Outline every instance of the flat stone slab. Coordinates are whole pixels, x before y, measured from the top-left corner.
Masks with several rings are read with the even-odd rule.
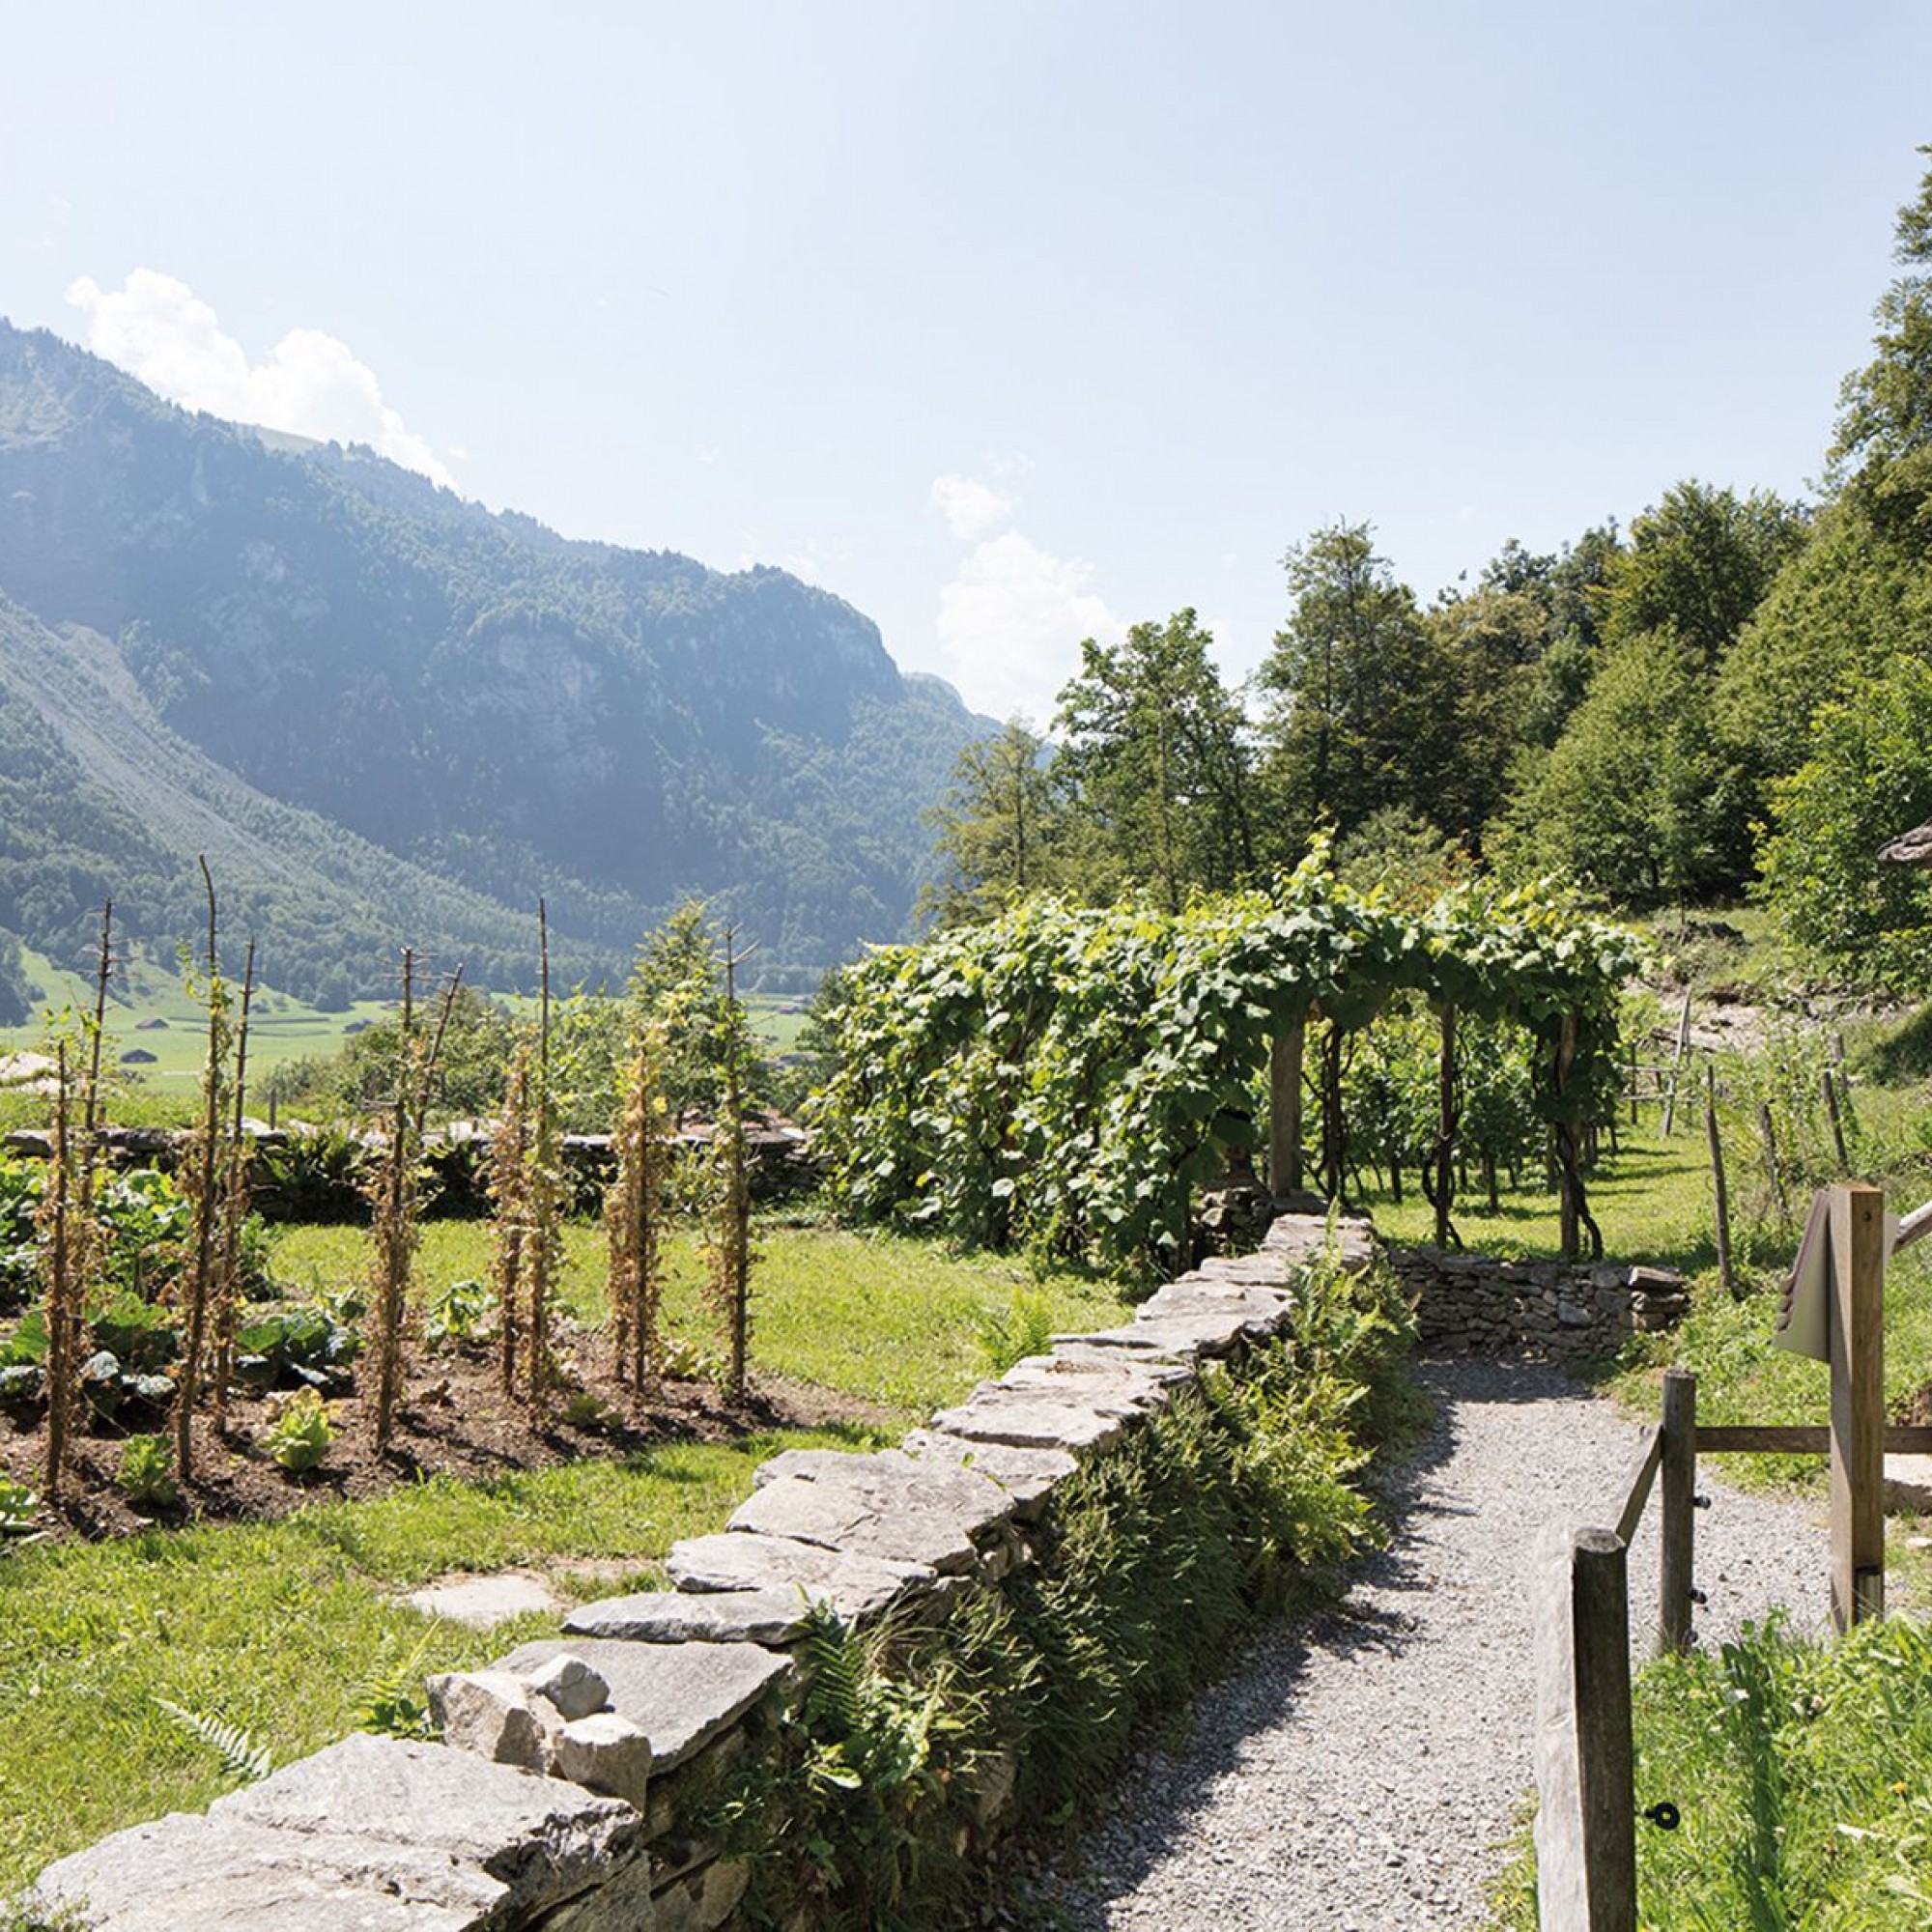
[[[876,1501],[881,1507],[905,1503],[927,1507],[944,1507],[956,1513],[976,1537],[992,1533],[1011,1516],[1014,1499],[993,1474],[969,1468],[937,1466],[897,1448],[863,1454],[829,1450],[789,1450],[768,1460],[754,1474],[754,1487],[791,1478],[845,1489]]]
[[[899,1453],[839,1455],[836,1452],[791,1452],[796,1460],[777,1459],[757,1475],[754,1492],[727,1521],[728,1529],[788,1537],[852,1552],[926,1565],[941,1575],[964,1575],[977,1567],[980,1539],[988,1537],[1013,1515],[1012,1497],[989,1477],[961,1467],[923,1466]]]
[[[912,1462],[970,1467],[999,1483],[1012,1500],[1016,1517],[1031,1517],[1038,1512],[1056,1485],[1072,1475],[1078,1466],[1073,1455],[1058,1448],[1000,1444],[976,1441],[941,1432],[922,1430],[911,1432],[903,1440],[902,1450]]]
[[[1284,1291],[1212,1283],[1179,1282],[1157,1291],[1136,1314],[1139,1321],[1245,1313],[1256,1331],[1278,1329],[1295,1304],[1295,1297]]]
[[[1132,1416],[1150,1413],[1166,1405],[1170,1385],[1125,1362],[1110,1364],[1092,1355],[1082,1356],[1069,1352],[1025,1358],[1003,1376],[994,1387],[1065,1399],[1099,1412]],[[1104,1349],[1094,1352],[1104,1357]]]
[[[727,1520],[726,1530],[798,1540],[837,1551],[922,1564],[941,1575],[964,1575],[974,1567],[978,1554],[973,1541],[955,1518],[941,1511],[925,1512],[913,1507],[880,1509],[842,1487],[790,1477],[758,1488]]]
[[[848,1621],[876,1616],[902,1595],[930,1588],[938,1577],[926,1565],[842,1552],[790,1539],[738,1531],[724,1531],[675,1543],[665,1565],[678,1590],[702,1593],[798,1588],[813,1599],[827,1603]]]
[[[576,1637],[543,1640],[520,1647],[498,1662],[496,1668],[525,1675],[566,1653],[582,1659],[607,1679],[613,1710],[648,1736],[652,1770],[659,1775],[676,1767],[731,1725],[790,1672],[789,1660],[754,1645],[711,1643],[645,1644],[615,1640]]]
[[[1324,1216],[1278,1214],[1263,1239],[1262,1252],[1285,1255],[1292,1264],[1318,1259],[1328,1244],[1328,1225]],[[1338,1217],[1335,1226],[1335,1244],[1343,1264],[1356,1268],[1366,1264],[1375,1252],[1372,1223],[1353,1217]]]
[[[79,1909],[76,1923],[104,1932],[459,1932],[505,1922],[497,1914],[507,1889],[478,1867],[456,1865],[446,1855],[384,1840],[282,1832],[240,1822],[173,1813],[156,1822],[128,1830],[48,1868],[30,1897],[38,1912],[52,1915],[64,1907]]]
[[[410,1594],[403,1600],[424,1615],[441,1618],[475,1628],[487,1628],[526,1613],[553,1613],[564,1607],[564,1599],[539,1579],[517,1572],[489,1576],[452,1576]]]
[[[1122,1432],[1123,1414],[1090,1407],[1045,1391],[984,1385],[959,1406],[933,1416],[931,1430],[972,1441],[1030,1448],[1058,1449],[1075,1456],[1109,1444]]]
[[[1189,1274],[1178,1278],[1179,1282],[1203,1280],[1286,1291],[1288,1264],[1281,1252],[1265,1252],[1223,1257],[1208,1257]]]
[[[458,1932],[523,1922],[618,1870],[641,1846],[642,1823],[632,1805],[442,1747],[358,1734],[214,1803],[205,1817],[178,1814],[119,1833],[46,1869],[36,1889],[43,1905],[85,1902],[83,1922],[103,1932]]]
[[[1134,1349],[1163,1349],[1177,1354],[1216,1357],[1232,1353],[1248,1337],[1253,1317],[1243,1309],[1202,1310],[1189,1313],[1151,1315],[1118,1328],[1094,1331],[1082,1338],[1090,1343]]]
[[[794,1586],[698,1595],[669,1589],[601,1600],[575,1607],[564,1620],[564,1632],[587,1636],[644,1643],[744,1642],[772,1647],[784,1647],[801,1634],[813,1600],[804,1589]]]
[[[1129,1374],[1156,1387],[1171,1388],[1195,1379],[1195,1368],[1191,1354],[1155,1349],[1134,1350],[1092,1342],[1079,1334],[1053,1337],[1053,1356],[1066,1362],[1119,1374]]]

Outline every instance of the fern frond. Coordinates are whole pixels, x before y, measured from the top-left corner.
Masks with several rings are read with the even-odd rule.
[[[273,1767],[267,1748],[257,1744],[244,1729],[208,1714],[191,1711],[158,1696],[154,1702],[184,1728],[215,1752],[227,1774],[244,1782],[255,1782],[267,1776]]]

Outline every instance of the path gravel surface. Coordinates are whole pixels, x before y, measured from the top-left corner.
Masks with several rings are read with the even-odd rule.
[[[1206,1690],[1173,1748],[1149,1748],[1128,1772],[1100,1824],[1028,1879],[1014,1923],[1058,1923],[1071,1932],[1200,1928],[1220,1932],[1388,1932],[1486,1923],[1482,1893],[1532,1776],[1527,1561],[1534,1527],[1555,1513],[1601,1523],[1627,1478],[1637,1429],[1611,1406],[1548,1368],[1457,1359],[1424,1363],[1420,1377],[1438,1412],[1434,1430],[1388,1484],[1396,1529],[1389,1548],[1365,1564],[1348,1596],[1315,1622],[1264,1631],[1227,1678]],[[1698,1513],[1699,1641],[1712,1644],[1779,1603],[1792,1606],[1798,1627],[1822,1627],[1828,1585],[1823,1510],[1732,1491],[1706,1477],[1715,1507]],[[1633,1620],[1656,1602],[1657,1517],[1654,1501],[1631,1553]]]

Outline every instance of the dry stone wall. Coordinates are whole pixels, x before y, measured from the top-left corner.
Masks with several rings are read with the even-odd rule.
[[[1510,1262],[1419,1247],[1388,1250],[1387,1258],[1417,1312],[1420,1339],[1424,1348],[1491,1355],[1519,1354],[1571,1364],[1612,1354],[1632,1334],[1672,1326],[1687,1307],[1681,1277],[1668,1270],[1604,1264],[1573,1265],[1543,1262]]]
[[[564,1636],[514,1649],[488,1670],[434,1679],[430,1690],[444,1741],[433,1745],[358,1735],[217,1802],[205,1816],[178,1814],[110,1838],[44,1872],[38,1898],[101,1932],[185,1932],[201,1927],[290,1932],[702,1932],[733,1923],[749,1874],[694,1826],[722,1781],[766,1745],[799,1672],[792,1651],[813,1603],[861,1627],[890,1611],[943,1619],[967,1593],[991,1591],[1040,1556],[1057,1489],[1093,1454],[1159,1410],[1210,1361],[1230,1357],[1283,1327],[1299,1269],[1322,1251],[1331,1230],[1320,1215],[1282,1214],[1254,1254],[1215,1258],[1158,1292],[1119,1327],[1064,1338],[880,1454],[791,1450],[771,1460],[724,1531],[675,1544],[666,1564],[675,1589],[584,1605],[567,1618]],[[1011,1799],[1012,1765],[982,1780],[977,1812],[982,1836],[996,1834]],[[1346,1264],[1366,1265],[1374,1247],[1368,1223],[1343,1220],[1334,1233]]]

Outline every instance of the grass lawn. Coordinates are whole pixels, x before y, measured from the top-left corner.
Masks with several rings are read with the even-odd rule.
[[[1117,1321],[1122,1303],[1113,1286],[1068,1275],[1035,1283],[1022,1267],[982,1257],[953,1258],[928,1243],[774,1225],[760,1230],[753,1369],[824,1384],[881,1407],[892,1427],[771,1435],[728,1445],[670,1444],[614,1463],[586,1463],[476,1486],[433,1480],[365,1503],[322,1505],[276,1524],[149,1532],[121,1544],[0,1548],[0,1706],[11,1714],[7,1748],[0,1756],[0,1895],[28,1880],[46,1861],[134,1821],[204,1804],[229,1783],[213,1752],[158,1706],[157,1698],[242,1728],[281,1763],[343,1735],[383,1681],[481,1662],[526,1637],[554,1633],[555,1619],[528,1618],[481,1634],[424,1618],[397,1602],[396,1592],[448,1571],[544,1563],[575,1599],[658,1581],[657,1561],[675,1539],[715,1528],[749,1491],[756,1463],[790,1443],[849,1447],[891,1435],[959,1395],[986,1371],[976,1324],[1004,1316],[1022,1288],[1043,1295],[1058,1327]],[[357,1228],[287,1229],[274,1266],[293,1292],[360,1277],[367,1236]],[[487,1235],[481,1223],[440,1222],[427,1227],[418,1276],[426,1287],[484,1271]],[[567,1229],[564,1295],[581,1317],[597,1319],[604,1299],[600,1232],[582,1224]],[[676,1332],[701,1338],[694,1314],[695,1250],[689,1238],[676,1242],[669,1320]]]
[[[1585,1182],[1589,1207],[1603,1232],[1606,1259],[1673,1267],[1692,1275],[1716,1263],[1708,1155],[1702,1138],[1681,1130],[1665,1141],[1651,1119],[1636,1135],[1626,1134],[1617,1152],[1607,1153]],[[1536,1187],[1517,1191],[1503,1187],[1494,1215],[1479,1189],[1458,1199],[1452,1219],[1469,1252],[1509,1259],[1555,1259],[1559,1252],[1558,1202],[1554,1192]],[[1402,1245],[1434,1242],[1434,1211],[1410,1177],[1400,1205],[1383,1189],[1362,1197],[1383,1238]]]

